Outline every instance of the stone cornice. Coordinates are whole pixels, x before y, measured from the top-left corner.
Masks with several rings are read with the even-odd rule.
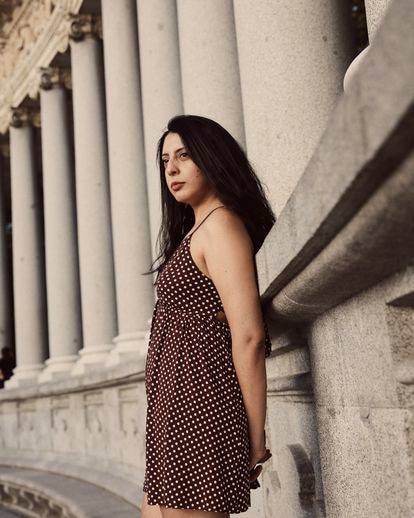
[[[0,133],[5,133],[10,123],[10,108],[19,106],[27,95],[33,98],[37,97],[40,85],[39,80],[39,68],[48,67],[55,56],[59,52],[65,52],[69,44],[70,29],[73,22],[73,16],[79,12],[83,0],[24,0],[21,6],[15,9],[12,20],[4,25],[0,34]]]

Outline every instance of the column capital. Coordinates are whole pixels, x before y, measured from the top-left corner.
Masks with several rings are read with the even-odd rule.
[[[49,90],[56,87],[71,89],[72,85],[71,80],[71,73],[69,68],[53,67],[39,67],[39,87],[44,90]]]
[[[102,20],[100,16],[85,14],[79,14],[77,15],[70,15],[70,20],[69,35],[70,39],[76,41],[80,41],[87,37],[92,37],[98,39],[98,38],[102,39]]]
[[[41,127],[40,110],[30,109],[26,107],[18,107],[16,108],[11,108],[10,115],[10,127],[18,128],[31,125],[35,127]]]

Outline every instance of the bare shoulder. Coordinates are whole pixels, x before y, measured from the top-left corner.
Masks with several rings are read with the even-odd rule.
[[[253,245],[246,227],[241,217],[232,210],[227,207],[221,207],[212,213],[211,213],[204,223],[204,232],[206,241],[210,244],[213,242],[216,244],[220,245],[220,243],[227,245],[243,245],[253,248]]]

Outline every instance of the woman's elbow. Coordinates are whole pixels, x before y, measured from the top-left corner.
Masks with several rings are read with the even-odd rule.
[[[233,348],[237,349],[241,349],[244,351],[248,350],[253,351],[260,350],[264,347],[265,336],[264,331],[252,331],[248,332],[240,333],[232,337],[232,344]]]

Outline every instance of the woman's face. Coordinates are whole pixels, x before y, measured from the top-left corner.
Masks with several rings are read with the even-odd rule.
[[[200,169],[196,165],[188,154],[179,134],[169,132],[165,138],[162,150],[162,159],[165,170],[165,178],[168,188],[178,203],[188,203],[193,206],[199,204],[205,196],[211,193],[211,189]],[[173,183],[178,183],[175,188]]]

